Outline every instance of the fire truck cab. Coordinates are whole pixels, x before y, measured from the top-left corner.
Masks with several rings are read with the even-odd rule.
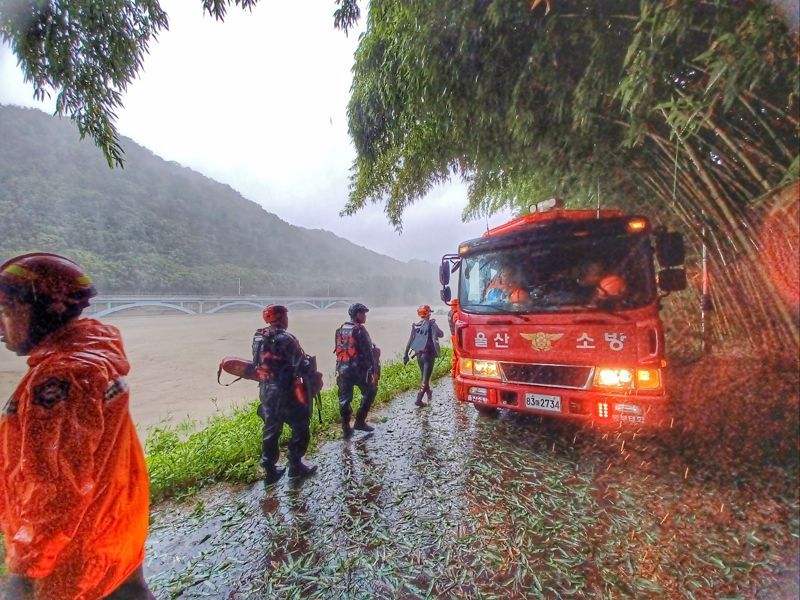
[[[683,240],[679,233],[652,230],[648,219],[618,210],[565,210],[556,198],[533,207],[533,212],[487,231],[482,237],[462,243],[457,254],[444,255],[440,269],[441,297],[445,303],[451,302],[450,275],[457,273],[458,311],[455,320],[454,349],[455,354],[454,385],[457,398],[487,412],[500,408],[519,412],[636,425],[657,425],[663,417],[665,352],[663,327],[659,315],[663,295],[686,288]],[[656,274],[654,256],[661,270]]]

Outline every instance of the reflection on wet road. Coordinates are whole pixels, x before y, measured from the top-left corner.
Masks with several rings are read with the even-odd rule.
[[[763,548],[765,528],[751,527],[753,539],[742,538],[730,517],[776,519],[788,530],[787,515],[773,517],[753,506],[750,497],[692,472],[676,453],[667,451],[661,442],[636,432],[604,431],[517,415],[484,416],[453,399],[448,378],[435,386],[433,408],[415,409],[413,393],[402,396],[375,415],[376,432],[323,443],[310,461],[319,465],[319,474],[300,484],[285,479],[268,489],[259,484],[245,488],[214,487],[181,504],[166,503],[154,508],[145,568],[158,598],[450,598],[713,597],[747,589],[746,597],[755,597],[764,574],[777,570],[787,556],[776,549],[770,556]]]

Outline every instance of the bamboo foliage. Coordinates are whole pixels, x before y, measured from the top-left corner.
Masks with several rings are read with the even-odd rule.
[[[350,215],[371,201],[384,204],[388,217],[399,229],[404,208],[423,197],[429,186],[456,175],[470,184],[466,218],[510,207],[522,213],[543,196],[561,195],[574,205],[585,205],[602,180],[604,202],[646,212],[665,223],[681,226],[697,249],[700,232],[707,229],[718,296],[718,320],[725,335],[765,336],[798,343],[798,325],[793,310],[770,295],[771,285],[759,265],[763,219],[774,191],[798,176],[798,36],[789,34],[767,1],[733,3],[723,0],[552,2],[547,12],[541,3],[531,7],[511,0],[472,2],[420,0],[403,3],[372,0],[367,31],[356,54],[353,91],[349,107],[350,130],[359,154],[354,162],[350,200],[343,212]]]

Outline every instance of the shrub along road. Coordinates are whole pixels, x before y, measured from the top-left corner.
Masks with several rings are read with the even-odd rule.
[[[797,596],[798,516],[797,485],[797,375],[773,365],[748,364],[739,359],[708,361],[675,369],[672,380],[681,382],[674,428],[658,433],[610,430],[508,414],[488,418],[453,399],[448,378],[436,385],[432,408],[415,409],[413,393],[405,393],[375,414],[376,432],[322,443],[309,460],[319,465],[319,474],[299,485],[285,480],[273,487],[216,485],[183,502],[169,501],[155,505],[145,567],[158,598],[450,598],[789,598]],[[755,409],[740,392],[744,372],[755,381],[773,380]],[[699,407],[716,407],[702,415]]]

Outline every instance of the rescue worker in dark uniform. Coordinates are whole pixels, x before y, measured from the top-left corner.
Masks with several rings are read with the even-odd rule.
[[[431,307],[427,305],[422,305],[417,308],[417,313],[421,320],[412,324],[410,334],[403,357],[404,364],[408,363],[410,350],[414,351],[421,374],[421,386],[414,404],[419,407],[426,406],[422,399],[427,393],[429,403],[432,399],[432,393],[429,383],[436,357],[440,354],[440,350],[438,338],[443,337],[444,333],[437,325],[435,319],[430,319]]]
[[[302,349],[297,339],[286,330],[288,326],[288,309],[281,305],[268,305],[263,312],[264,321],[270,326],[256,331],[253,341],[253,358],[259,378],[259,389],[260,403],[258,414],[264,420],[261,463],[266,472],[265,483],[270,484],[275,483],[283,476],[285,469],[276,466],[279,456],[278,444],[284,423],[288,423],[292,433],[288,445],[288,478],[302,478],[315,473],[318,467],[305,465],[302,461],[310,440],[311,398],[306,398],[297,387],[298,372],[309,358]]]
[[[364,325],[368,309],[363,303],[354,303],[347,309],[351,320],[346,322],[336,331],[335,342],[336,364],[340,411],[342,422],[343,436],[347,438],[352,437],[353,429],[370,432],[375,428],[367,423],[366,418],[377,392],[377,385],[380,373],[379,350],[373,343]],[[350,423],[354,385],[358,387],[362,395],[361,402],[352,427]]]
[[[26,358],[29,369],[3,409],[0,419],[0,516],[8,575],[0,591],[2,600],[155,600],[144,579],[142,566],[149,518],[149,482],[143,451],[129,411],[128,365],[119,331],[114,327],[90,318],[78,318],[96,292],[90,277],[74,262],[52,253],[32,253],[13,258],[0,267],[0,339],[10,351]]]

